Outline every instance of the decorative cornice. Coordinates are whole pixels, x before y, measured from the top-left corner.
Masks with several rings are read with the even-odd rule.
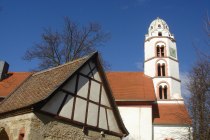
[[[154,38],[167,38],[171,40],[172,42],[176,42],[177,41],[173,38],[166,36],[152,36],[154,37],[150,37],[146,39],[145,38],[145,42],[149,41]]]
[[[181,82],[181,80],[171,76],[154,76],[156,77],[152,77],[152,79],[159,78],[170,78],[179,82]]]
[[[179,61],[169,56],[160,57],[154,56],[156,57],[152,57],[144,61],[145,62],[149,61],[156,58],[158,59],[162,58],[166,58],[170,59],[179,63]]]

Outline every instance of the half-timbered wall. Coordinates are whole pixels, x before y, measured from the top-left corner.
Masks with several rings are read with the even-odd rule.
[[[114,114],[112,106],[111,106],[108,98],[107,93],[103,84],[99,73],[97,67],[94,62],[90,61],[85,65],[82,69],[71,77],[60,89],[41,109],[43,111],[57,116],[63,118],[73,121],[82,125],[94,127],[103,130],[109,131],[117,133],[122,133],[119,127]]]

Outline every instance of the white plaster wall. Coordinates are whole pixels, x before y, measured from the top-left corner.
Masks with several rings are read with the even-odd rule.
[[[181,83],[177,81],[172,79],[171,82],[172,83],[171,86],[172,94],[172,98],[177,99],[178,99],[182,98],[181,93]]]
[[[168,71],[170,72],[169,76],[171,76],[177,79],[179,79],[179,66],[178,62],[177,62],[173,60],[168,60]]]
[[[155,73],[156,69],[155,65],[156,59],[152,59],[152,60],[145,62],[144,67],[144,74],[150,76],[151,77],[155,77],[156,71]]]
[[[155,140],[163,140],[167,138],[172,138],[176,140],[189,140],[189,136],[190,132],[189,131],[189,127],[185,126],[170,126],[158,125],[154,125],[153,128],[153,133],[154,131],[153,138]]]
[[[69,95],[68,95],[67,99],[63,107],[60,112],[59,116],[66,117],[66,118],[71,119],[72,114],[73,104],[74,99],[73,96]]]
[[[114,132],[121,133],[122,133],[121,130],[120,130],[115,117],[113,111],[109,109],[107,109],[107,114],[109,126],[109,130]]]
[[[57,114],[59,108],[65,96],[65,95],[66,94],[61,91],[60,91],[54,95],[50,100],[51,101],[49,101],[40,109],[46,112],[52,113],[53,114]]]
[[[122,139],[125,140],[152,140],[152,110],[151,106],[141,106],[137,107],[118,107],[120,111],[121,116],[126,127],[130,134],[126,137]]]
[[[153,40],[149,40],[151,41],[146,41],[144,45],[144,50],[145,60],[146,60],[155,56],[155,52]]]

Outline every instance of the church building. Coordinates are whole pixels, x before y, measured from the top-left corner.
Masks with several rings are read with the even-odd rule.
[[[145,36],[144,49],[144,72],[108,72],[107,75],[117,104],[126,127],[131,134],[124,140],[180,140],[189,139],[190,135],[190,128],[191,120],[186,109],[181,93],[181,83],[179,73],[179,63],[177,53],[176,41],[173,34],[170,33],[169,27],[165,21],[157,17],[149,26],[148,32]]]
[[[181,82],[179,72],[179,63],[177,53],[176,41],[167,24],[164,20],[157,18],[150,25],[144,41],[144,72],[104,72],[98,57],[98,53],[94,53],[84,57],[60,66],[34,73],[28,72],[8,72],[9,65],[5,62],[0,61],[0,140],[96,140],[186,140],[190,138],[191,127],[191,121],[182,97],[181,90]]]

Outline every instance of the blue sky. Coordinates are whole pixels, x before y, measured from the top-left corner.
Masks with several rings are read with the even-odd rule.
[[[203,27],[203,20],[208,10],[210,15],[210,0],[59,0],[38,0],[34,1],[24,0],[15,1],[7,0],[0,0],[0,59],[7,61],[10,65],[10,71],[28,71],[36,66],[37,63],[33,61],[29,62],[23,60],[22,57],[27,49],[28,48],[33,46],[33,44],[40,41],[40,36],[44,28],[48,27],[59,30],[62,28],[63,22],[63,18],[67,16],[79,23],[84,25],[90,22],[97,22],[101,24],[105,32],[109,32],[111,34],[111,38],[101,50],[103,54],[104,59],[110,63],[113,71],[142,71],[144,56],[143,52],[144,42],[144,36],[147,32],[149,26],[152,21],[158,17],[164,19],[167,23],[177,42],[178,53],[178,57],[180,64],[180,71],[184,73],[188,71],[195,60],[195,53],[192,44],[196,44],[200,49],[205,51],[205,46],[204,41],[205,35]]]

